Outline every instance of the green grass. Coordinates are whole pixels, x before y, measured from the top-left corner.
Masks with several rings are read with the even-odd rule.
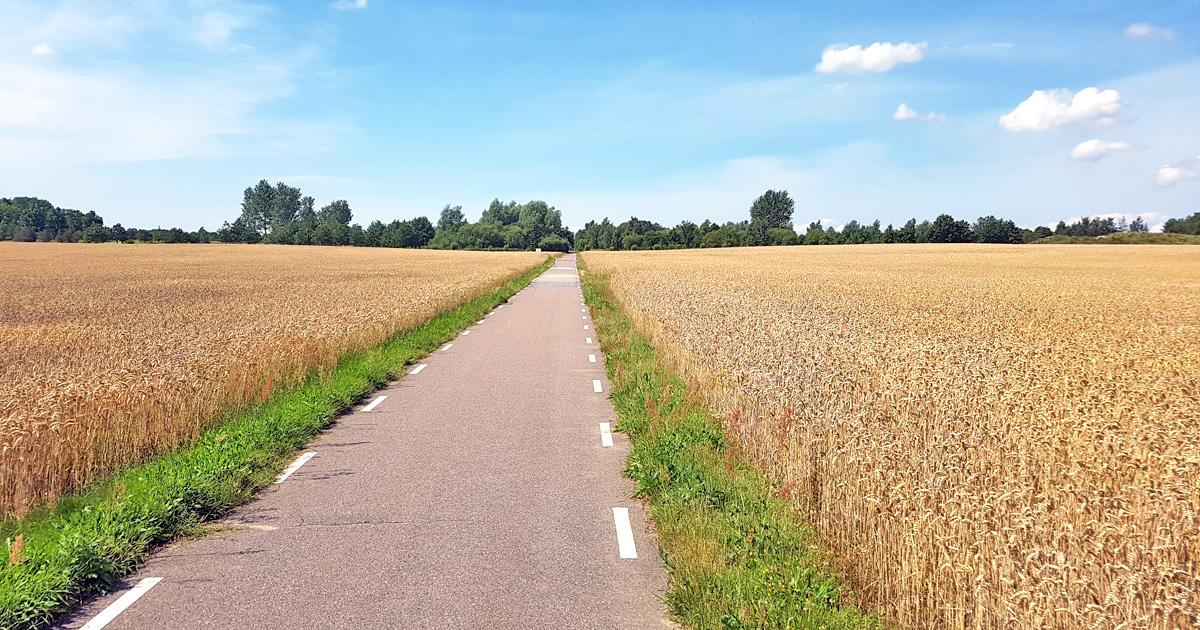
[[[227,423],[206,433],[193,445],[94,484],[86,493],[61,499],[55,505],[24,517],[0,523],[0,614],[0,630],[23,630],[42,626],[86,596],[100,592],[138,568],[155,547],[178,537],[198,534],[201,524],[223,516],[271,483],[297,452],[360,399],[403,374],[405,366],[437,348],[528,284],[554,262],[550,260],[514,280],[431,320],[427,325],[399,335],[373,349],[343,357],[333,371],[312,374],[271,401],[233,415]],[[15,549],[19,535],[24,549]]]
[[[613,386],[611,398],[620,420],[617,428],[628,435],[633,446],[624,472],[637,483],[637,495],[648,500],[659,535],[659,548],[669,571],[671,585],[665,599],[672,617],[686,627],[701,630],[820,628],[883,629],[884,623],[853,605],[854,594],[832,569],[829,556],[817,548],[815,533],[790,503],[779,498],[780,490],[745,464],[725,436],[724,425],[712,416],[701,397],[663,364],[647,336],[632,325],[611,294],[607,276],[584,273],[584,289]]]
[[[1200,244],[1200,235],[1194,235],[1170,233],[1122,232],[1098,237],[1085,237],[1051,236],[1034,241],[1035,244],[1189,244]]]

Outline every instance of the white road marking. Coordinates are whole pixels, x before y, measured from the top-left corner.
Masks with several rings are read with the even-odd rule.
[[[295,472],[305,463],[315,456],[316,452],[307,452],[301,455],[278,476],[275,483],[277,484],[281,483]]]
[[[588,310],[585,308],[581,308],[581,312],[585,312]]]
[[[583,326],[584,330],[588,330],[590,329],[588,325],[584,324],[586,325]]]
[[[462,334],[462,336],[465,336],[470,334],[471,332],[471,330],[465,330]]]
[[[593,384],[594,392],[598,393],[602,392],[602,384],[600,380],[593,380]]]
[[[594,363],[596,362],[596,355],[594,354],[589,354],[589,362]]]
[[[583,315],[582,318],[583,320],[587,320],[588,318],[588,316],[587,315]]]
[[[154,586],[164,578],[153,577],[142,579],[131,589],[82,626],[81,630],[99,630],[104,627],[134,603]]]
[[[480,320],[476,323],[479,324],[483,324],[485,320]]]
[[[610,423],[606,422],[599,423],[601,432],[602,446],[607,447],[613,447],[613,440],[610,427]]]
[[[499,309],[504,308],[505,305],[503,304],[500,305],[495,308]]]
[[[375,398],[372,402],[362,409],[362,411],[367,412],[371,411],[380,403],[388,397],[386,395],[382,395]]]
[[[453,344],[449,343],[440,349],[440,351],[446,351],[451,348]]]
[[[585,344],[591,344],[592,342],[592,338],[590,337],[585,338]]]
[[[620,558],[637,558],[636,548],[630,523],[627,508],[613,508],[614,519],[617,532]]]
[[[423,370],[426,366],[428,364],[419,364],[418,366],[413,369],[409,372],[410,375],[414,375],[418,373]]]

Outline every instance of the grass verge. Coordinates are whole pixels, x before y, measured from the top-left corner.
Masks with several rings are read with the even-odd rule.
[[[528,284],[553,263],[553,259],[478,298],[433,318],[427,325],[401,334],[370,350],[342,357],[333,371],[313,372],[303,382],[268,401],[238,414],[219,427],[208,431],[193,445],[95,483],[86,493],[61,499],[51,508],[0,523],[0,537],[8,558],[0,557],[0,630],[25,630],[42,626],[86,596],[104,590],[140,566],[153,548],[177,537],[196,534],[201,523],[221,517],[271,483],[296,452],[364,396],[403,374],[405,366],[437,348]]]
[[[1103,236],[1093,237],[1050,236],[1033,242],[1037,244],[1138,244],[1161,245],[1178,244],[1189,245],[1200,244],[1200,235],[1194,235],[1171,233],[1119,232]]]
[[[624,472],[637,483],[637,494],[648,501],[659,533],[658,543],[672,582],[665,599],[672,617],[686,627],[701,630],[822,628],[883,629],[884,622],[852,605],[853,593],[831,568],[830,558],[815,545],[815,532],[769,482],[744,463],[720,421],[713,417],[701,396],[664,365],[648,337],[634,327],[611,293],[608,276],[584,273],[584,290],[613,387],[611,398],[620,420],[617,428],[628,435],[633,446]]]

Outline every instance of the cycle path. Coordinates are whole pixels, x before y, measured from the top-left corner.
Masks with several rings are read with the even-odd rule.
[[[615,423],[599,348],[580,291],[574,256],[569,254],[481,322],[410,369],[410,374],[366,400],[305,450],[313,454],[298,469],[222,522],[228,529],[161,549],[123,588],[91,602],[60,627],[96,629],[287,628],[556,628],[621,629],[671,627],[660,599],[668,582],[643,508],[631,498],[632,483],[620,474],[629,448],[623,434],[605,436],[600,423]]]

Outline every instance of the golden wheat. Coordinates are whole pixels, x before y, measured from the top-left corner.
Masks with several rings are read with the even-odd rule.
[[[272,390],[317,367],[332,366],[341,353],[367,348],[402,330],[422,325],[437,313],[481,294],[543,261],[545,254],[448,252],[379,249],[225,245],[142,246],[5,243],[0,243],[0,514],[26,509],[35,503],[78,488],[102,474],[189,441],[220,420],[220,411],[269,397]]]
[[[594,272],[612,274],[613,291],[672,361],[703,390],[713,410],[729,419],[744,451],[778,479],[783,495],[794,495],[867,597],[900,626],[946,628],[1194,628],[1200,626],[1200,264],[1200,248],[1141,246],[903,246],[899,245],[621,253],[589,252],[583,256]]]

